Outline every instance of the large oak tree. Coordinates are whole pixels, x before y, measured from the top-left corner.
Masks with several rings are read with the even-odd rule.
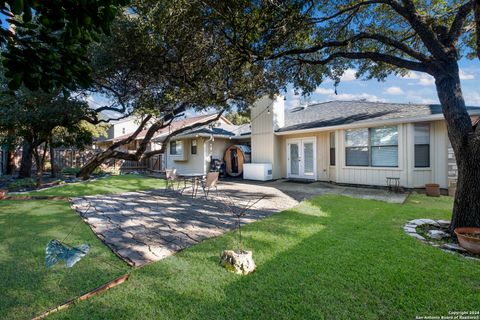
[[[405,74],[410,71],[426,73],[433,77],[458,165],[458,181],[450,230],[464,226],[480,226],[480,126],[473,124],[467,112],[460,82],[458,61],[463,57],[475,59],[480,58],[480,0],[451,1],[435,0],[430,1],[412,0],[359,0],[273,1],[242,1],[226,2],[206,1],[211,13],[211,19],[221,26],[230,42],[247,60],[265,63],[270,60],[271,67],[289,76],[296,87],[310,92],[327,77],[337,80],[347,68],[357,68],[359,77],[383,79],[390,74]]]
[[[272,73],[261,63],[253,64],[239,56],[223,34],[223,30],[209,20],[208,10],[201,1],[162,1],[145,0],[132,2],[128,11],[118,17],[112,28],[112,36],[104,38],[101,44],[92,48],[92,54],[94,86],[91,91],[110,97],[114,103],[97,109],[97,111],[108,111],[126,115],[135,114],[143,118],[139,128],[131,136],[116,142],[106,150],[96,155],[80,170],[79,177],[86,178],[100,164],[112,158],[136,161],[163,152],[169,137],[216,120],[218,117],[170,133],[164,140],[161,149],[147,152],[148,144],[157,131],[168,126],[173,121],[187,110],[202,111],[208,109],[214,109],[220,114],[234,106],[240,109],[244,108],[261,96],[276,91],[276,75]],[[135,152],[129,153],[121,150],[121,146],[129,143],[135,139],[148,122],[150,124],[148,131]]]

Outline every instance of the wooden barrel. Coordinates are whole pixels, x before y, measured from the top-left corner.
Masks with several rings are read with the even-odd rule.
[[[227,174],[233,177],[237,177],[243,175],[243,163],[250,163],[251,159],[251,150],[249,146],[245,145],[232,145],[225,151],[224,160]]]

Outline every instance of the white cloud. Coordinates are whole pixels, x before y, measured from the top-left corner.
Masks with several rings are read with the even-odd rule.
[[[434,85],[434,78],[428,74],[424,73],[410,71],[409,73],[408,73],[404,76],[401,77],[405,79],[417,80],[416,83],[410,83],[413,84],[418,84],[424,86]]]
[[[466,92],[465,92],[464,96],[466,104],[466,105],[475,106],[480,106],[480,93],[472,91],[468,91]]]
[[[315,93],[323,95],[329,95],[334,94],[334,90],[332,89],[330,89],[319,87],[315,90]]]
[[[393,87],[388,87],[385,91],[386,94],[393,95],[400,95],[404,93],[402,89],[401,88],[396,86],[391,86]]]
[[[465,71],[461,69],[459,71],[459,75],[461,80],[472,80],[476,77],[474,75]]]
[[[352,68],[348,68],[343,74],[340,80],[345,82],[346,81],[352,81],[357,79],[356,76],[356,70]]]

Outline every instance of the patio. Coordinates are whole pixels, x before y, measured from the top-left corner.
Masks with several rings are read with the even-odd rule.
[[[381,200],[389,202],[404,202],[405,194],[393,194],[384,190],[344,187],[321,183],[301,184],[282,181],[266,182],[248,182],[235,180],[233,181],[222,181],[219,185],[219,194],[214,193],[207,201],[201,197],[193,199],[187,190],[183,195],[176,192],[160,190],[129,192],[117,195],[101,195],[72,198],[72,206],[91,227],[96,234],[109,248],[130,265],[139,266],[162,259],[207,238],[218,236],[235,227],[235,216],[227,212],[222,200],[226,195],[234,201],[239,209],[255,198],[265,197],[251,208],[245,217],[241,219],[242,223],[249,223],[297,205],[299,201],[314,195],[330,193],[349,195],[355,197]]]

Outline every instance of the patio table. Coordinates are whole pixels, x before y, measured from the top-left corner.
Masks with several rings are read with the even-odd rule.
[[[187,182],[190,181],[192,185],[192,197],[196,197],[197,192],[198,190],[198,186],[201,180],[205,178],[206,175],[203,173],[187,173],[183,174],[177,174],[178,179],[180,179],[184,181],[184,186],[182,190],[179,192],[183,194],[184,191],[187,187]]]

